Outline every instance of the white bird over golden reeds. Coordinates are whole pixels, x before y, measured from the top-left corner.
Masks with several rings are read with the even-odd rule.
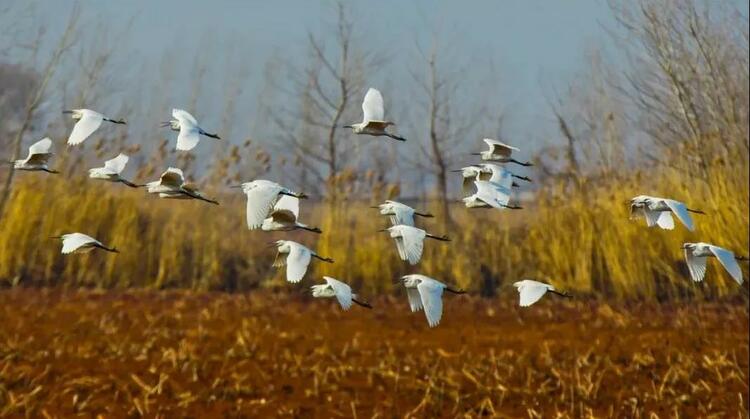
[[[55,174],[60,173],[57,171],[48,168],[48,162],[52,155],[51,149],[52,145],[51,138],[46,137],[30,146],[28,155],[26,159],[11,161],[15,170],[34,171],[42,171]]]
[[[353,303],[370,309],[373,307],[368,303],[359,300],[357,295],[353,293],[349,285],[332,277],[324,276],[325,284],[319,284],[311,286],[312,294],[314,298],[336,298],[343,310],[349,310]]]
[[[670,230],[674,229],[674,221],[671,214],[675,214],[677,217],[688,230],[693,231],[695,227],[690,213],[706,214],[702,211],[688,208],[684,203],[671,199],[644,195],[640,195],[631,199],[630,204],[630,218],[633,219],[642,217],[646,219],[648,227],[658,226],[663,229]]]
[[[99,241],[85,234],[77,232],[65,234],[59,236],[55,236],[51,238],[62,239],[62,247],[61,254],[82,253],[86,253],[97,248],[110,252],[119,253],[119,251],[115,248],[106,246]]]
[[[691,278],[696,282],[702,281],[705,275],[707,258],[712,257],[717,258],[723,267],[738,284],[742,285],[743,281],[743,275],[742,270],[737,261],[747,261],[748,257],[736,256],[732,251],[709,243],[698,242],[696,243],[684,243],[682,247],[684,251],[685,258]]]
[[[571,296],[566,293],[558,291],[552,286],[548,284],[528,279],[515,282],[513,286],[517,288],[520,299],[519,303],[521,307],[527,307],[539,301],[545,293],[549,292],[563,297],[570,298]]]
[[[216,139],[222,139],[216,134],[208,133],[199,126],[197,120],[191,114],[184,110],[178,109],[172,109],[172,119],[161,124],[162,127],[169,127],[172,131],[179,131],[175,150],[186,151],[192,150],[199,142],[201,135]]]
[[[87,109],[74,109],[72,110],[64,110],[63,114],[70,114],[73,119],[77,121],[68,139],[67,144],[70,145],[76,145],[81,143],[86,140],[89,136],[101,126],[102,122],[106,121],[116,124],[126,124],[125,120],[115,120],[107,117],[95,111]]]
[[[103,180],[111,182],[119,182],[133,188],[144,186],[135,184],[124,178],[121,175],[129,159],[127,155],[120,153],[119,155],[112,159],[105,161],[104,166],[96,168],[89,169],[89,176],[90,178]]]
[[[424,230],[412,226],[402,225],[396,225],[379,231],[387,231],[394,240],[401,260],[406,261],[413,266],[418,263],[422,256],[425,238],[429,238],[441,241],[451,241],[447,236],[436,236],[428,233]]]
[[[441,282],[421,274],[411,274],[402,276],[401,281],[406,289],[410,308],[414,312],[424,309],[425,314],[429,326],[434,327],[438,325],[441,319],[443,310],[442,295],[444,290],[456,294],[464,294],[466,291],[454,289]]]
[[[523,209],[523,207],[509,204],[511,195],[511,190],[502,187],[488,181],[478,180],[474,182],[476,193],[462,199],[467,208],[485,208],[508,209]]]
[[[301,229],[321,234],[321,230],[316,227],[312,227],[299,222],[299,198],[287,195],[281,195],[274,205],[268,217],[264,219],[261,228],[264,231],[289,231]]]
[[[514,151],[520,151],[519,149],[496,140],[486,138],[482,140],[488,145],[489,149],[478,153],[470,153],[473,155],[477,155],[481,156],[482,160],[489,161],[493,161],[503,163],[513,163],[525,166],[532,166],[533,164],[529,162],[522,162],[510,157]]]
[[[286,266],[286,280],[292,283],[296,283],[302,280],[313,257],[329,263],[334,263],[333,259],[320,256],[308,248],[301,244],[293,241],[285,240],[279,240],[270,244],[277,248],[277,254],[273,263],[273,267],[281,267]]]
[[[282,186],[275,182],[262,179],[244,183],[232,188],[241,188],[247,197],[246,218],[248,229],[252,230],[262,227],[264,221],[269,215],[274,205],[280,197],[286,195],[302,199],[308,198],[304,193],[296,193],[287,188]]]
[[[385,111],[384,110],[384,101],[381,93],[376,89],[370,87],[364,98],[362,106],[363,112],[363,122],[350,125],[346,125],[343,127],[352,129],[353,133],[361,135],[380,136],[385,136],[400,141],[406,141],[406,139],[386,131],[387,126],[395,125],[395,123],[384,120]]]
[[[531,182],[530,178],[514,174],[503,167],[495,164],[488,163],[468,166],[455,170],[451,172],[458,172],[462,174],[463,181],[462,186],[464,194],[470,194],[474,181],[479,180],[487,181],[495,183],[504,188],[508,189],[521,186],[512,180],[515,178],[529,182]]]
[[[183,173],[181,169],[170,167],[161,175],[159,180],[150,182],[146,184],[147,192],[153,194],[158,194],[159,198],[170,199],[195,199],[218,205],[217,201],[207,198],[200,193],[195,185],[185,182]]]
[[[414,208],[396,201],[390,200],[386,200],[385,203],[379,205],[371,208],[378,208],[381,215],[388,215],[393,226],[400,225],[414,226],[414,215],[427,218],[435,217],[432,214],[424,212],[417,212]]]

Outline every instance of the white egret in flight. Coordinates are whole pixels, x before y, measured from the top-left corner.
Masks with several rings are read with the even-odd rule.
[[[115,253],[120,253],[115,247],[108,247],[104,245],[99,241],[83,233],[76,232],[52,237],[53,238],[62,240],[62,247],[61,254],[82,253],[86,253],[96,248]]]
[[[387,132],[386,128],[391,125],[395,125],[395,123],[384,120],[384,101],[381,93],[376,89],[370,87],[364,98],[362,106],[363,112],[363,122],[344,126],[344,128],[350,128],[356,134],[375,136],[386,136],[399,141],[406,141],[405,138]]]
[[[64,110],[63,114],[70,114],[73,119],[77,121],[68,139],[67,144],[70,145],[76,145],[81,143],[87,139],[93,132],[97,130],[104,121],[110,122],[116,124],[126,124],[125,120],[114,120],[92,110],[86,109],[75,109],[71,110]]]
[[[321,233],[320,229],[316,227],[311,227],[305,224],[299,223],[299,198],[287,195],[281,195],[274,205],[268,217],[264,219],[261,228],[264,231],[289,231],[301,229],[317,233]]]
[[[207,198],[198,191],[195,185],[185,182],[183,173],[181,169],[170,167],[161,175],[159,180],[150,182],[146,184],[148,193],[157,194],[160,198],[171,199],[195,199],[218,205],[217,201]]]
[[[479,180],[487,181],[495,183],[504,188],[508,189],[521,186],[512,180],[514,178],[530,182],[532,182],[530,178],[514,174],[503,167],[495,164],[485,164],[473,165],[451,171],[462,173],[463,183],[463,194],[470,194],[474,181]]]
[[[378,208],[380,211],[380,215],[388,215],[393,226],[400,225],[414,226],[414,215],[427,218],[435,217],[429,213],[421,213],[416,211],[410,206],[391,200],[386,200],[384,203],[372,208]]]
[[[671,214],[674,213],[677,217],[688,230],[693,231],[695,227],[690,213],[705,214],[703,211],[687,208],[684,203],[670,199],[644,195],[640,195],[631,199],[630,204],[630,219],[645,217],[648,227],[652,227],[656,225],[663,229],[670,230],[674,229],[674,221]]]
[[[270,245],[276,246],[278,252],[273,263],[273,267],[282,267],[286,265],[286,280],[292,283],[296,283],[302,280],[313,257],[329,263],[334,263],[333,259],[321,256],[299,243],[287,240],[278,240]]]
[[[241,188],[247,197],[246,218],[248,228],[252,230],[262,227],[264,220],[269,216],[270,212],[280,196],[287,195],[302,199],[308,198],[304,193],[296,193],[274,182],[266,180],[256,180],[244,183],[238,186],[231,186],[234,188]]]
[[[426,231],[412,226],[402,225],[397,225],[378,231],[388,231],[390,235],[395,241],[399,256],[403,261],[407,261],[409,264],[414,265],[418,263],[422,256],[425,237],[441,241],[451,241],[447,236],[437,236],[426,233]]]
[[[478,153],[470,153],[473,155],[477,155],[481,156],[482,160],[489,161],[494,161],[502,163],[514,163],[523,166],[533,166],[533,164],[529,162],[523,162],[516,160],[511,157],[513,151],[520,151],[518,148],[508,145],[496,140],[486,138],[482,140],[488,145],[489,149]]]
[[[401,280],[406,290],[410,308],[414,312],[424,309],[425,314],[429,326],[434,327],[438,325],[441,319],[443,310],[442,295],[444,290],[456,294],[464,294],[466,291],[451,288],[439,281],[420,274],[410,274],[402,277]]]
[[[313,297],[320,298],[336,298],[343,310],[348,310],[352,305],[354,303],[367,308],[373,308],[370,304],[359,300],[357,295],[352,292],[351,287],[347,284],[331,277],[325,276],[323,277],[327,284],[313,285],[311,288]]]
[[[737,261],[747,261],[748,257],[735,256],[733,252],[721,247],[707,243],[700,242],[696,243],[684,243],[682,247],[684,251],[685,258],[691,278],[696,282],[702,281],[706,272],[706,262],[708,257],[714,257],[718,259],[721,264],[730,275],[738,284],[742,285],[743,281],[743,273]]]
[[[89,178],[99,179],[111,182],[120,182],[130,187],[135,188],[146,185],[138,185],[131,182],[121,176],[121,174],[130,158],[126,155],[121,153],[118,156],[105,162],[103,167],[89,169]]]
[[[545,293],[549,292],[567,298],[571,298],[571,296],[563,292],[558,291],[551,285],[536,281],[527,279],[513,283],[513,286],[516,287],[519,293],[521,307],[527,307],[539,301]]]
[[[55,174],[60,172],[48,168],[48,162],[52,155],[51,149],[52,143],[51,139],[45,136],[45,138],[33,144],[29,148],[29,153],[26,159],[13,161],[12,163],[15,170],[36,171],[43,171]]]
[[[189,112],[179,109],[172,109],[172,119],[161,124],[162,127],[169,127],[174,131],[179,131],[176,147],[176,150],[187,151],[192,150],[198,144],[201,135],[216,139],[221,139],[218,135],[209,133],[202,129],[198,124],[197,120]]]
[[[462,199],[466,207],[471,208],[485,208],[508,209],[524,209],[520,206],[509,205],[511,190],[499,186],[488,181],[476,180],[474,184],[476,188],[476,193]]]

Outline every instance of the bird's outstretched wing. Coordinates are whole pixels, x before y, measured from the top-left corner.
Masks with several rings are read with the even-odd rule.
[[[430,327],[434,327],[438,325],[442,316],[442,296],[444,286],[436,281],[428,281],[422,280],[417,286],[420,295],[426,318]]]
[[[491,154],[500,155],[506,157],[510,157],[513,151],[521,151],[517,148],[493,139],[486,138],[482,140],[490,147]]]
[[[87,139],[91,134],[99,128],[103,121],[104,116],[94,111],[86,110],[82,110],[82,116],[75,125],[68,139],[67,144],[72,145],[76,145],[81,143]]]
[[[170,167],[161,175],[160,180],[160,184],[164,186],[178,188],[182,186],[184,182],[184,176],[182,170],[178,168]]]
[[[505,209],[504,205],[507,205],[510,199],[509,191],[503,189],[486,181],[474,181],[477,191],[477,197],[492,207],[499,209]]]
[[[198,143],[200,139],[200,129],[195,118],[186,111],[174,108],[172,114],[175,119],[179,121],[180,129],[177,140],[176,149],[182,151],[188,151],[193,149]]]
[[[247,225],[249,229],[256,229],[260,227],[272,208],[274,203],[278,196],[281,187],[270,185],[262,185],[247,189],[245,191],[247,196],[246,217]]]
[[[311,259],[311,251],[302,245],[291,246],[291,248],[286,262],[287,264],[287,281],[293,283],[301,281],[305,274]]]
[[[410,307],[412,312],[418,311],[422,309],[422,302],[419,290],[416,288],[406,288],[407,295]]]
[[[695,256],[692,250],[688,249],[685,249],[684,252],[686,263],[688,267],[689,272],[693,281],[698,282],[702,281],[705,275],[706,271],[706,257],[700,256]]]
[[[743,281],[743,276],[741,268],[735,258],[734,253],[718,246],[710,245],[709,248],[713,254],[714,254],[725,269],[738,284],[742,285]]]
[[[287,210],[291,213],[295,220],[299,218],[299,198],[293,196],[285,195],[281,195],[273,206],[274,212],[281,210]]]
[[[518,290],[520,299],[519,303],[521,307],[527,307],[535,303],[541,299],[541,297],[551,288],[546,284],[540,283],[538,282],[526,281],[518,287]]]
[[[427,233],[423,230],[411,227],[413,228],[406,228],[401,230],[401,243],[403,250],[402,260],[406,260],[409,264],[414,265],[418,263],[422,256],[425,237]]]
[[[377,89],[369,88],[364,98],[362,106],[363,112],[363,122],[376,121],[384,121],[384,101],[381,93]]]
[[[648,227],[652,227],[656,225],[661,214],[661,213],[656,211],[652,211],[646,208],[644,208],[643,210],[642,208],[642,213],[646,220],[647,224]]]
[[[506,189],[510,190],[512,186],[512,180],[511,173],[507,170],[499,165],[491,164],[485,164],[484,167],[489,170],[490,170],[491,174],[489,178],[489,182],[494,183]]]
[[[286,266],[286,262],[288,254],[286,253],[282,253],[277,251],[276,255],[272,264],[273,267],[278,268],[285,266]]]
[[[408,208],[398,207],[394,207],[394,215],[391,216],[391,221],[393,225],[399,225],[414,226],[413,210]]]
[[[105,169],[113,174],[120,174],[124,169],[129,159],[127,155],[120,153],[118,156],[112,159],[105,161],[104,166]]]
[[[655,223],[661,228],[667,230],[674,230],[674,221],[671,213],[667,211],[659,212],[654,212],[657,218]]]
[[[352,294],[350,286],[340,281],[330,277],[324,276],[324,278],[328,284],[334,291],[337,299],[343,310],[348,310],[352,305]]]
[[[45,138],[33,144],[29,148],[29,153],[27,159],[27,164],[32,165],[44,164],[48,161],[51,154],[51,150],[52,142],[50,138],[46,137]]]
[[[87,244],[94,243],[102,244],[95,239],[85,234],[81,233],[71,233],[63,236],[63,241],[62,254],[69,254],[74,252],[81,247]]]
[[[669,208],[685,226],[689,230],[694,232],[694,224],[692,218],[687,210],[687,207],[681,202],[670,199],[664,199],[664,201]]]

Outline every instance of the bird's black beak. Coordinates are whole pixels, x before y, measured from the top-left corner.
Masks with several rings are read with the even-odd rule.
[[[71,114],[75,111],[71,110],[63,110],[62,113],[65,114]]]
[[[456,170],[452,170],[450,171],[456,173],[459,172],[463,172],[463,170],[461,169],[454,169]]]
[[[387,229],[388,228],[384,229],[377,230],[377,232],[381,232],[390,231]]]
[[[473,153],[468,153],[471,155],[481,155],[481,153],[475,152]]]
[[[160,127],[164,127],[171,126],[171,121],[164,121],[159,123]]]
[[[276,247],[277,245],[277,243],[275,242],[267,242],[269,243],[265,246],[268,247]]]
[[[242,188],[242,185],[230,185],[229,187],[234,189],[238,189]]]

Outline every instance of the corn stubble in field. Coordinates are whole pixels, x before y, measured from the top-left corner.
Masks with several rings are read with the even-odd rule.
[[[329,417],[440,417],[492,415],[510,417],[608,417],[745,416],[748,408],[748,310],[743,304],[653,305],[610,306],[602,303],[543,301],[530,310],[519,310],[509,294],[493,300],[461,297],[446,300],[446,316],[439,329],[427,329],[421,313],[409,314],[405,298],[377,298],[375,309],[343,312],[335,304],[267,292],[242,295],[180,291],[103,292],[17,289],[0,294],[0,416],[66,417],[78,414],[113,416],[147,415],[153,417],[259,416],[286,415]]]

